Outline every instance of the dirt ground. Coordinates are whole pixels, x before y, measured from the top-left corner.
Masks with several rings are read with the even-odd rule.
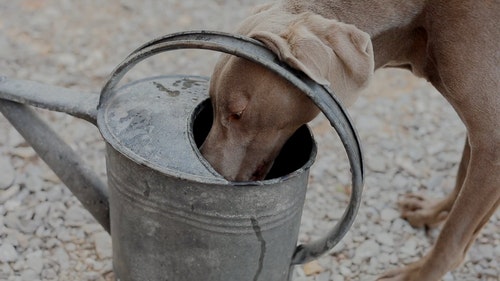
[[[382,70],[377,72],[373,82],[349,112],[361,137],[367,167],[365,190],[357,219],[349,233],[332,251],[311,264],[296,267],[293,280],[312,281],[373,280],[384,271],[416,260],[425,254],[436,238],[439,229],[415,229],[399,217],[397,202],[399,195],[411,192],[424,192],[438,198],[451,191],[465,136],[464,127],[450,106],[427,82],[401,70]],[[97,93],[114,67],[139,45],[158,36],[178,31],[200,29],[231,31],[258,2],[247,0],[193,0],[97,1],[18,0],[0,2],[0,76],[31,80],[84,91]],[[112,280],[111,241],[108,235],[22,139],[4,118],[0,115],[0,280]],[[299,241],[304,244],[327,232],[340,217],[348,199],[350,179],[348,163],[336,136],[324,118],[320,117],[311,123],[320,151],[311,172]],[[496,212],[471,248],[462,266],[446,275],[443,280],[500,280],[500,214]],[[39,111],[61,135],[105,180],[104,146],[98,131],[90,124],[65,115]],[[126,81],[162,74],[209,75],[217,56],[214,52],[190,50],[161,55],[142,63],[126,77]]]

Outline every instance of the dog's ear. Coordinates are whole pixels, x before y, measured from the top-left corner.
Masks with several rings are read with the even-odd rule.
[[[262,42],[276,54],[283,61],[303,72],[316,82],[325,85],[331,85],[333,90],[342,95],[359,90],[367,84],[374,71],[374,60],[372,46],[369,35],[353,26],[336,21],[327,19],[320,16],[308,13],[302,14],[281,33],[277,34],[267,31],[258,31],[249,35]]]

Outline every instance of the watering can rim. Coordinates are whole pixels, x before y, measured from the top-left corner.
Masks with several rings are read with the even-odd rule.
[[[117,92],[107,100],[106,104],[98,110],[97,115],[98,128],[105,141],[128,159],[138,164],[146,166],[155,171],[178,179],[211,185],[226,186],[230,188],[246,186],[271,186],[277,183],[285,182],[295,177],[299,176],[310,168],[313,164],[317,155],[317,146],[310,128],[306,125],[311,142],[311,148],[308,159],[301,167],[283,176],[257,181],[228,181],[218,174],[202,155],[194,140],[193,127],[196,116],[200,111],[204,101],[200,102],[196,107],[192,109],[189,115],[186,129],[189,142],[193,152],[204,167],[215,176],[213,177],[198,175],[173,169],[173,168],[155,163],[137,153],[121,143],[121,139],[113,133],[113,128],[109,126],[108,117],[108,110],[114,110],[115,102],[120,97],[116,93],[122,92],[138,84],[158,80],[162,78],[179,78],[184,79],[195,78],[208,82],[209,78],[205,76],[193,75],[177,75],[163,75],[150,77],[134,81],[120,87],[113,91]],[[208,95],[205,100],[209,100]]]

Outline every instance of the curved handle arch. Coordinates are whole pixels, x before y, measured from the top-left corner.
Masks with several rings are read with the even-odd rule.
[[[313,100],[330,122],[339,136],[347,153],[350,164],[352,176],[352,189],[349,204],[340,220],[324,237],[310,243],[297,246],[290,264],[301,264],[317,258],[334,247],[345,235],[352,225],[360,205],[363,188],[364,171],[362,155],[359,138],[347,112],[329,88],[316,83],[308,77],[278,60],[277,56],[258,41],[244,36],[219,32],[203,31],[191,31],[171,34],[153,40],[136,49],[120,64],[113,71],[101,92],[98,109],[105,105],[113,94],[117,85],[127,72],[142,60],[159,53],[179,49],[204,49],[227,53],[241,57],[262,65],[287,80]]]

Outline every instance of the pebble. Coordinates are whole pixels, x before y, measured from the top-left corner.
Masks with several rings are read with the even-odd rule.
[[[383,157],[379,156],[375,157],[371,157],[367,159],[367,167],[372,171],[381,173],[386,172],[387,166],[386,161]]]
[[[23,271],[21,275],[21,280],[24,281],[35,281],[40,280],[39,276],[34,270],[30,269],[27,269]]]
[[[354,255],[354,260],[357,262],[361,262],[366,259],[375,257],[379,252],[380,248],[379,244],[372,240],[368,240],[364,242],[356,249],[355,257]]]
[[[330,273],[328,271],[324,271],[326,272],[323,272],[318,275],[317,275],[315,280],[318,281],[329,281],[330,279]]]
[[[0,190],[0,203],[4,203],[5,202],[9,199],[13,197],[14,195],[18,194],[20,190],[20,186],[16,184],[5,188],[2,190]]]
[[[340,266],[339,271],[343,276],[348,276],[352,275],[352,271],[348,268],[350,267],[344,266]]]
[[[376,241],[380,243],[381,245],[392,246],[394,245],[394,238],[392,234],[388,233],[378,233],[376,236]]]
[[[449,271],[447,274],[446,273],[444,277],[443,275],[442,281],[454,281],[455,279],[451,273]]]
[[[316,260],[305,264],[303,267],[304,274],[307,276],[314,275],[318,274],[324,271],[324,269]]]
[[[345,280],[343,276],[339,274],[334,274],[331,276],[331,280],[334,281],[343,281]]]
[[[70,260],[69,256],[65,250],[64,248],[58,247],[53,252],[53,257],[58,263],[62,270],[64,270],[68,269],[70,264]]]
[[[402,247],[399,248],[400,252],[409,256],[413,256],[416,251],[417,245],[418,245],[418,241],[414,238],[410,238],[404,243]]]
[[[64,218],[65,222],[70,226],[81,226],[85,224],[88,219],[89,216],[88,211],[79,205],[72,205],[67,211]]]
[[[3,241],[1,246],[0,244],[0,262],[5,263],[9,262],[13,262],[17,260],[18,256],[18,254],[16,250],[12,244],[6,241],[4,241]]]
[[[38,275],[41,273],[44,265],[44,261],[42,255],[42,251],[38,250],[40,251],[37,251],[27,254],[26,259],[26,263],[28,267],[34,271]]]
[[[95,233],[93,236],[95,248],[98,257],[101,259],[111,258],[112,256],[111,238],[107,232],[98,232],[100,233]]]
[[[3,190],[5,190],[12,186],[13,182],[14,184],[16,174],[14,168],[13,168],[11,163],[6,155],[0,154],[0,202],[3,202],[4,200]]]

